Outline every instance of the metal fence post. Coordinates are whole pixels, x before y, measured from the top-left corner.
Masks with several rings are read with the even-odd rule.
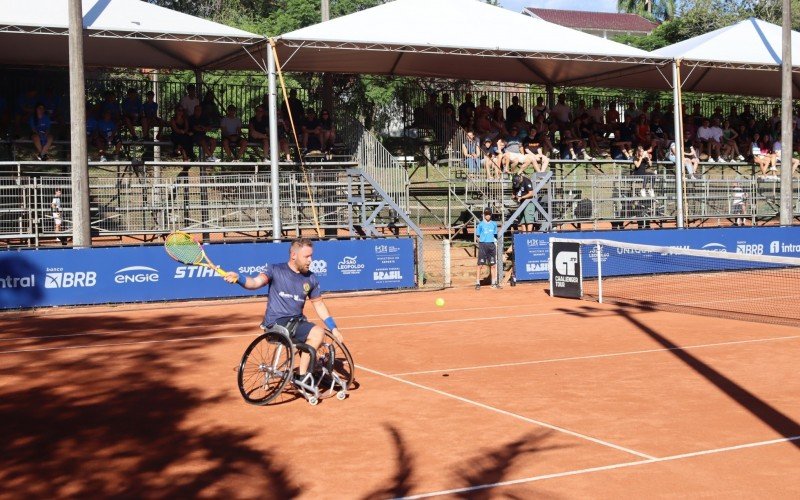
[[[444,287],[448,289],[451,285],[451,242],[450,238],[448,238],[443,240],[443,265]]]

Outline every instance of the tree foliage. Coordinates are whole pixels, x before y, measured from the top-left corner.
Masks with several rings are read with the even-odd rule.
[[[622,12],[638,14],[650,19],[658,21],[663,21],[675,18],[676,8],[676,0],[618,0],[617,5],[618,11]]]

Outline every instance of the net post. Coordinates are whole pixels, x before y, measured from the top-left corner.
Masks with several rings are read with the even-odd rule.
[[[602,254],[601,243],[597,241],[596,246],[597,271],[598,287],[598,302],[603,304],[602,283]]]
[[[444,287],[448,289],[451,285],[451,240],[447,238],[443,240],[443,265]]]

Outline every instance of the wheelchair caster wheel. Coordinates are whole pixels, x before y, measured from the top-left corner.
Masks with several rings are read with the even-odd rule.
[[[318,398],[316,397],[312,397],[308,399],[308,403],[313,406],[316,406],[319,402]]]
[[[342,400],[346,399],[347,395],[348,394],[344,391],[339,391],[338,393],[337,391],[336,397],[338,400]]]

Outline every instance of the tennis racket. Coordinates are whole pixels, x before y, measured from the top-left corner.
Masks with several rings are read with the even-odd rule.
[[[221,276],[225,276],[227,273],[219,267],[213,264],[204,251],[201,244],[196,241],[187,233],[181,231],[177,231],[169,234],[166,238],[164,246],[166,251],[170,257],[177,261],[187,265],[203,266],[214,270]]]

